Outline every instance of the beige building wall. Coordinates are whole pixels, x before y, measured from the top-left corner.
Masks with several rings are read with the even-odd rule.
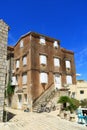
[[[77,84],[75,85],[70,85],[69,88],[69,92],[70,96],[75,98],[79,100],[87,99],[87,82],[82,80],[77,81]]]
[[[14,73],[17,83],[15,86],[15,90],[12,102],[12,107],[15,108],[20,109],[24,109],[25,103],[27,107],[28,106],[32,104],[31,102],[35,101],[38,98],[49,88],[52,86],[54,87],[58,85],[59,84],[61,84],[61,89],[64,89],[64,86],[62,85],[66,84],[67,80],[66,81],[66,76],[71,76],[72,80],[72,84],[75,84],[76,82],[76,75],[74,59],[74,52],[70,51],[65,49],[60,46],[60,41],[43,35],[34,32],[30,32],[30,33],[23,35],[14,47],[14,69],[15,73]],[[47,79],[48,81],[44,83],[43,81],[41,84],[40,79],[40,74],[44,72],[46,75],[47,73]],[[41,63],[40,58],[41,55],[46,57],[46,63],[45,65]],[[54,58],[60,59],[59,60],[59,66],[55,66],[54,63]],[[41,44],[40,41],[42,35],[45,39],[45,45]],[[66,69],[66,62],[67,60],[70,61],[70,68]],[[24,57],[26,57],[26,60],[27,62],[24,66],[23,61]],[[23,76],[26,75],[25,78],[27,80],[25,84],[23,81]],[[55,40],[58,46],[59,47],[56,47],[54,46]],[[56,80],[56,78],[55,77],[60,80],[57,80],[59,82],[55,82]],[[57,77],[60,76],[60,79]]]

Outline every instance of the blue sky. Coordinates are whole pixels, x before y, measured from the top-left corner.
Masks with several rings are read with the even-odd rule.
[[[81,74],[82,75],[76,78],[78,79],[82,79],[87,80],[87,0],[46,0],[40,1],[42,0],[0,0],[0,18],[4,20],[10,27],[9,35],[8,40],[9,45],[13,45],[16,43],[20,36],[30,31],[34,31],[60,40],[61,42],[61,47],[74,51],[75,53],[76,72]]]

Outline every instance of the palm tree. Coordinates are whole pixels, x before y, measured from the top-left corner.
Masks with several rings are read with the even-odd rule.
[[[72,112],[77,109],[78,106],[76,105],[75,101],[78,101],[76,99],[72,100],[74,99],[67,97],[69,96],[61,96],[58,101],[59,104],[60,102],[63,106],[63,110],[68,110]],[[67,106],[67,104],[68,104],[68,105]]]

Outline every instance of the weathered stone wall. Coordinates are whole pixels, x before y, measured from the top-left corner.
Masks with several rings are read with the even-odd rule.
[[[3,112],[4,102],[4,98],[5,84],[6,70],[6,65],[7,51],[7,46],[8,32],[8,25],[2,20],[0,20],[0,122],[3,121]]]

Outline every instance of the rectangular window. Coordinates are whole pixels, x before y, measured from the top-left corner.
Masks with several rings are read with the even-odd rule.
[[[68,75],[67,74],[66,79],[67,84],[72,84],[72,76]]]
[[[20,48],[24,47],[23,46],[23,40],[21,40],[20,43]]]
[[[24,56],[23,59],[23,65],[27,65],[27,56]]]
[[[27,94],[24,94],[24,101],[26,104],[28,99],[27,98]]]
[[[71,66],[70,61],[65,61],[66,67],[67,68],[71,68]]]
[[[19,60],[16,60],[16,69],[19,68]]]
[[[27,73],[24,73],[22,76],[22,84],[27,84]]]
[[[74,98],[75,98],[75,92],[72,92],[72,93],[71,97]]]
[[[48,83],[48,77],[47,73],[43,72],[41,73],[40,74],[40,83]]]
[[[54,66],[59,67],[60,65],[60,60],[58,58],[54,58]]]
[[[53,43],[54,48],[58,48],[58,42],[56,41],[54,41],[54,45]]]
[[[45,38],[44,37],[40,37],[40,44],[45,45]]]
[[[84,94],[84,90],[80,90],[80,94]]]
[[[16,77],[14,76],[12,76],[11,85],[14,86],[16,85]]]
[[[40,64],[42,65],[46,65],[47,63],[47,57],[44,55],[40,55]]]

